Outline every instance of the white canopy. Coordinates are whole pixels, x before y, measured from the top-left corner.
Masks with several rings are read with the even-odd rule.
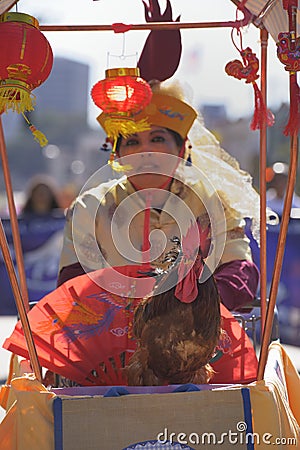
[[[289,31],[288,22],[288,15],[286,10],[284,10],[282,0],[247,0],[245,6],[250,12],[256,16],[253,23],[259,27],[262,23],[276,42],[278,39],[278,34],[281,32],[285,32]],[[297,23],[297,35],[299,35],[300,27],[299,0],[298,0]]]

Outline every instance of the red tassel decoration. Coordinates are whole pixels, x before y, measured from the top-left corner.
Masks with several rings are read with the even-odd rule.
[[[298,135],[300,128],[300,91],[299,86],[297,83],[296,74],[290,74],[290,110],[289,119],[287,124],[284,130],[284,135],[289,136]]]
[[[250,126],[251,130],[263,129],[262,128],[265,122],[267,126],[273,126],[275,121],[273,113],[268,109],[267,109],[263,99],[261,91],[258,87],[256,82],[252,82],[253,86],[255,95],[255,105],[254,114]]]

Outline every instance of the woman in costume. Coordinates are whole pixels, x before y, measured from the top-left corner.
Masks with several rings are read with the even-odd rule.
[[[170,346],[189,334],[192,347],[204,349],[208,339],[211,345],[205,354],[204,364],[209,363],[214,371],[212,383],[247,383],[256,379],[257,359],[251,341],[229,310],[238,308],[251,302],[255,296],[259,278],[258,270],[252,260],[249,240],[245,233],[245,217],[252,219],[252,233],[257,238],[259,218],[259,196],[253,188],[250,175],[240,170],[237,162],[221,149],[215,138],[203,125],[196,111],[187,100],[179,82],[151,82],[153,94],[151,101],[145,109],[131,119],[129,134],[122,120],[112,153],[111,167],[116,170],[116,177],[107,181],[101,180],[102,168],[95,175],[69,208],[65,227],[63,248],[60,262],[59,287],[52,293],[42,299],[30,312],[31,326],[43,344],[38,349],[42,366],[60,375],[58,385],[70,384],[70,380],[80,384],[121,385],[128,383],[136,384],[137,366],[148,372],[148,368],[141,365],[145,357],[133,359],[139,340],[139,328],[143,328],[150,314],[160,316],[161,329],[153,322],[154,336],[162,342],[157,335],[160,329]],[[4,348],[26,357],[26,346],[19,328],[6,342]],[[203,371],[195,350],[191,378],[178,378],[179,372],[175,366],[175,378],[163,378],[163,382],[177,382],[181,379],[200,382],[204,378],[194,377],[195,368]],[[108,134],[111,117],[102,113],[98,119]],[[203,271],[197,268],[198,249],[205,249]],[[158,297],[158,308],[151,312],[144,302]],[[181,300],[184,321],[175,312],[176,298]],[[134,315],[140,305],[144,305],[145,314],[141,321]],[[218,291],[212,296],[209,288],[212,273]],[[169,298],[170,312],[165,320],[165,292]],[[200,342],[195,342],[195,330],[198,319]],[[135,365],[130,367],[127,381],[124,377],[124,370],[131,362]],[[188,239],[189,231],[196,224],[199,230]],[[153,383],[140,375],[137,383]],[[156,340],[150,334],[148,341],[149,349]],[[222,331],[218,344],[220,319]],[[160,283],[166,274],[168,283]],[[161,355],[168,348],[163,343]],[[185,355],[185,351],[180,351],[179,360]],[[204,332],[204,328],[211,334],[209,338]],[[212,299],[214,308],[208,308]],[[174,309],[172,300],[175,287]],[[184,257],[181,265],[179,253]],[[198,291],[197,300],[192,294]],[[157,364],[163,359],[154,358]]]
[[[157,268],[162,267],[166,255],[172,248],[172,237],[185,235],[191,221],[196,220],[201,224],[211,223],[211,249],[207,264],[214,274],[223,304],[230,310],[237,309],[243,305],[251,303],[255,296],[259,279],[259,273],[252,259],[249,241],[245,233],[245,217],[252,219],[252,229],[254,237],[258,237],[259,209],[259,197],[252,185],[251,175],[239,169],[238,162],[223,150],[213,135],[205,128],[199,115],[191,105],[180,83],[169,80],[161,83],[151,82],[153,94],[151,103],[132,119],[137,125],[143,121],[148,123],[148,129],[128,135],[120,124],[120,133],[115,146],[112,167],[122,168],[125,175],[107,182],[103,182],[83,192],[73,203],[68,211],[61,257],[58,285],[71,278],[103,267],[150,263]],[[97,119],[107,133],[107,115],[103,113]]]

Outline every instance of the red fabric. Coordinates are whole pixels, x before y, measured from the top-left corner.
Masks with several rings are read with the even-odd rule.
[[[255,299],[259,281],[259,272],[256,265],[252,262],[244,260],[236,260],[224,264],[217,268],[214,275],[216,280],[222,303],[230,310],[235,310],[244,305],[249,304]],[[58,279],[57,286],[59,286],[70,279],[76,277],[85,273],[80,263],[76,263],[63,268],[61,269]]]
[[[221,326],[225,333],[219,343],[216,357],[217,361],[211,364],[215,372],[216,372],[210,381],[212,383],[222,384],[241,383],[248,383],[254,381],[257,375],[258,361],[251,341],[245,332],[237,321],[224,305],[221,304],[221,311],[222,321]]]
[[[132,324],[134,310],[141,298],[151,291],[155,280],[151,277],[144,278],[140,283],[137,278],[141,266],[125,266],[113,268],[101,269],[95,272],[77,277],[68,281],[39,301],[28,314],[30,324],[40,363],[44,367],[82,385],[101,385],[124,384],[121,368],[123,362],[127,363],[128,359],[135,349],[136,345],[132,335]],[[12,352],[28,359],[29,357],[20,320],[16,325],[14,332],[4,343],[4,347]],[[131,298],[133,287],[138,298]],[[94,281],[90,279],[89,275],[93,275]],[[116,294],[111,293],[112,288]]]
[[[82,385],[113,385],[126,383],[121,368],[125,365],[136,348],[136,343],[132,335],[132,329],[134,309],[144,295],[151,291],[155,280],[151,277],[144,279],[142,286],[135,277],[139,275],[140,266],[125,266],[112,269],[108,268],[93,272],[94,281],[86,274],[68,281],[38,302],[28,315],[41,366],[77,382]],[[252,381],[256,377],[257,360],[249,338],[225,306],[221,305],[222,325],[225,334],[219,345],[217,357],[220,358],[212,365],[216,373],[211,383],[236,383]],[[3,347],[25,358],[29,357],[20,321],[19,320],[13,333],[4,343]],[[131,298],[130,293],[135,285],[137,298]],[[109,293],[112,286],[120,295]],[[126,276],[120,278],[120,274]]]

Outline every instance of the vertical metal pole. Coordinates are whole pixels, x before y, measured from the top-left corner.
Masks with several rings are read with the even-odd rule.
[[[274,264],[272,281],[271,285],[265,325],[262,341],[258,369],[258,381],[263,379],[264,372],[267,360],[269,343],[270,343],[275,307],[285,248],[291,209],[294,192],[297,171],[298,161],[298,129],[295,129],[291,135],[290,144],[290,161],[287,186],[281,223],[276,252],[276,256]],[[289,26],[289,30],[292,36],[296,37],[296,26],[297,0],[288,0],[287,2],[283,1],[283,8],[288,10]],[[293,87],[297,81],[297,73],[291,73],[289,78],[290,98],[290,116],[291,114],[291,106],[295,100],[293,97],[294,94]]]
[[[2,252],[7,271],[11,284],[22,326],[28,349],[31,364],[35,375],[38,380],[42,382],[42,376],[37,354],[26,311],[23,299],[20,290],[13,262],[10,253],[8,244],[4,230],[1,218],[0,219],[0,245]]]
[[[266,172],[267,162],[266,164],[267,156],[267,127],[266,120],[264,120],[263,125],[260,131],[260,273],[261,277],[260,284],[261,310],[261,336],[262,336],[266,319],[267,297],[267,236],[266,229],[267,231],[266,216]],[[261,89],[262,95],[265,105],[267,105],[267,57],[268,35],[268,31],[264,28],[260,31],[261,45]]]
[[[264,371],[267,359],[269,345],[271,336],[274,313],[283,260],[285,248],[287,232],[290,218],[290,214],[293,196],[297,170],[298,156],[298,141],[297,132],[291,137],[290,156],[290,164],[288,178],[288,182],[282,218],[278,240],[276,255],[271,286],[264,331],[261,347],[258,370],[258,381],[263,379]]]

